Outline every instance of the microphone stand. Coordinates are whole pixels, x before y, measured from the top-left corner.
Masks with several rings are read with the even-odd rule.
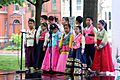
[[[23,52],[23,34],[26,34],[25,30],[20,31],[22,32],[21,39],[21,55],[20,66],[20,70],[16,71],[16,73],[25,73],[27,71],[23,71],[22,68],[22,64]]]

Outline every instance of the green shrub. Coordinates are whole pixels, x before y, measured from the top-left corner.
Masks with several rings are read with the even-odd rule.
[[[16,50],[21,49],[21,35],[17,34],[12,34],[10,43],[12,43],[10,45],[4,48],[4,50]]]
[[[21,35],[17,34],[12,34],[11,38],[12,38],[14,44],[19,47],[20,45],[21,47]]]

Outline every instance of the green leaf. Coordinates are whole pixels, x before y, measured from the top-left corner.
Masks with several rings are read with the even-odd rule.
[[[8,6],[9,4],[13,4],[17,3],[21,6],[24,4],[22,3],[26,0],[0,0],[0,6]]]

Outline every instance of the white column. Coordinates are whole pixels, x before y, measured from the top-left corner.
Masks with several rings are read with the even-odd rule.
[[[113,53],[112,51],[113,55],[114,61],[116,61],[116,58],[115,57],[117,52],[118,52],[119,56],[120,54],[120,9],[119,11],[120,5],[120,0],[112,0],[112,47]],[[115,68],[118,68],[116,64],[115,63]],[[117,50],[118,50],[119,51],[117,51]]]

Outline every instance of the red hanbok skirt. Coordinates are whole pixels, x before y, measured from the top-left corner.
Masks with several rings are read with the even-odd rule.
[[[112,60],[112,50],[110,46],[109,42],[105,45],[107,46],[105,46],[100,50],[98,50],[96,49],[94,58],[92,66],[92,70],[94,70],[97,71],[95,70],[105,72],[107,71],[112,72],[114,71],[114,68]],[[98,46],[101,42],[101,40],[97,40],[97,41]]]

